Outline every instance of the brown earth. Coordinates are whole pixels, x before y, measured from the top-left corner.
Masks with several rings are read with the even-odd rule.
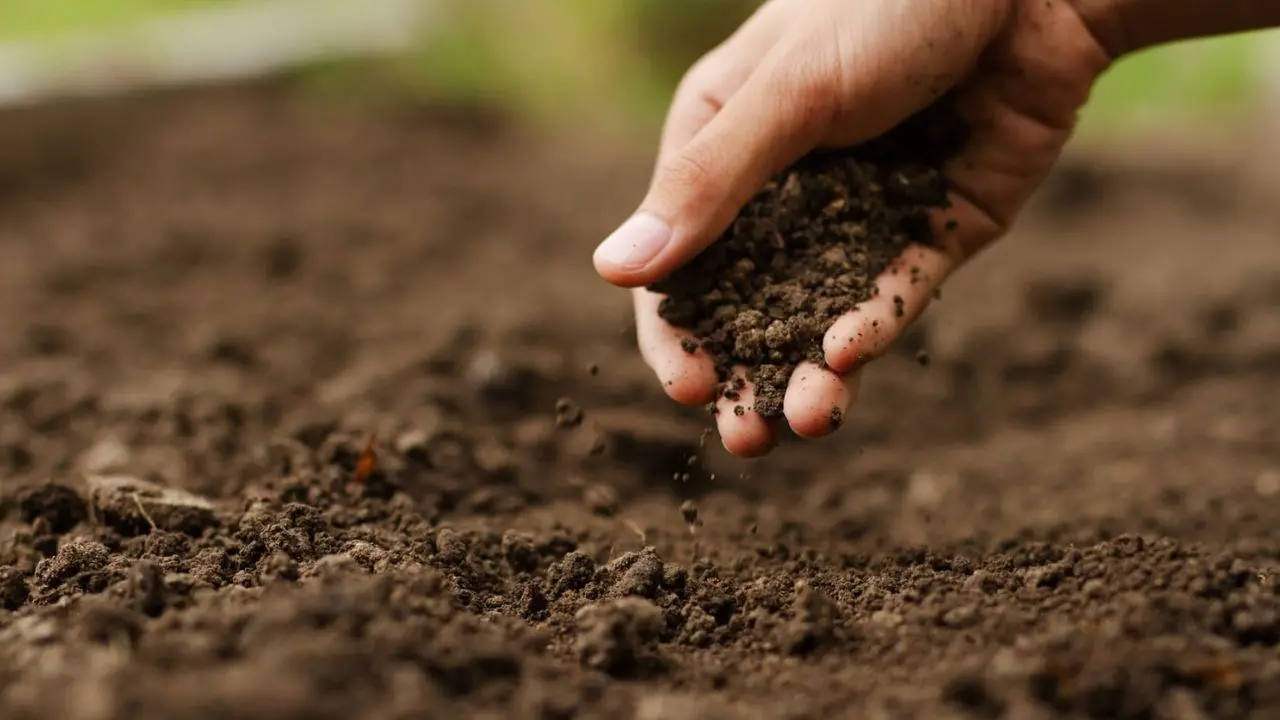
[[[730,460],[703,436],[704,414],[669,403],[636,356],[626,293],[605,286],[590,270],[590,248],[628,211],[644,186],[648,148],[543,136],[473,110],[314,107],[274,87],[24,112],[3,119],[0,168],[0,716],[7,719],[565,717],[653,718],[1048,717],[1150,718],[1275,717],[1280,709],[1280,410],[1273,398],[1280,373],[1280,214],[1266,173],[1156,155],[1065,167],[1011,238],[962,273],[899,350],[870,369],[860,401],[837,436],[821,442],[790,442],[756,464]]]

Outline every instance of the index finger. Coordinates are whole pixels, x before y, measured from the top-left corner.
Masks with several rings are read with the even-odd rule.
[[[659,163],[689,143],[743,85],[784,30],[784,4],[779,0],[769,0],[727,39],[697,62],[686,74],[676,91],[664,126],[659,153]]]

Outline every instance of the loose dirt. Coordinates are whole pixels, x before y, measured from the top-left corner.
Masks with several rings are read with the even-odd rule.
[[[745,379],[754,386],[754,410],[767,419],[780,417],[787,384],[796,367],[805,360],[825,367],[822,339],[835,320],[878,294],[875,280],[912,244],[935,244],[928,212],[947,206],[947,187],[939,168],[959,150],[966,134],[948,96],[879,138],[855,148],[811,154],[778,176],[747,204],[728,230],[692,261],[649,288],[665,295],[658,312],[668,323],[693,332],[684,349],[693,352],[701,348],[712,357],[720,382],[718,394],[735,401]]]
[[[40,110],[2,119],[0,218],[0,671],[0,717],[16,720],[503,717],[526,718],[1125,718],[1274,717],[1280,708],[1280,419],[1280,281],[1273,186],[1234,172],[1217,204],[1190,203],[1162,159],[1086,165],[1106,182],[1091,200],[1049,189],[1015,234],[955,281],[896,352],[868,367],[859,402],[830,441],[785,443],[769,458],[749,465],[729,458],[701,434],[708,418],[667,400],[636,352],[627,296],[593,276],[589,251],[644,190],[650,147],[539,135],[480,111],[430,107],[338,108],[269,85]],[[1175,169],[1192,178],[1210,171],[1188,159]]]

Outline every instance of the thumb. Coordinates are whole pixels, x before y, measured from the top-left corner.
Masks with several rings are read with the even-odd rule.
[[[688,261],[723,233],[745,203],[774,175],[813,148],[830,125],[835,111],[834,85],[819,73],[805,74],[803,68],[815,64],[791,61],[792,54],[786,47],[776,47],[718,113],[684,148],[672,152],[659,163],[648,193],[637,212],[597,247],[593,260],[599,274],[613,284],[625,287],[645,286],[660,279]]]

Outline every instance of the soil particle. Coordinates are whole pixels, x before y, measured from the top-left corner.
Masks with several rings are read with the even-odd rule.
[[[513,571],[520,573],[527,573],[535,570],[541,565],[541,556],[531,536],[513,530],[509,530],[502,535],[501,546],[504,557]]]
[[[93,475],[86,478],[88,493],[97,512],[101,514],[103,521],[124,535],[139,535],[158,529],[198,536],[215,522],[213,506],[208,500],[179,489],[165,487],[127,475]]]
[[[698,513],[698,509],[695,503],[691,500],[685,500],[680,507],[681,514],[686,524],[692,527],[697,525],[699,520]]]
[[[555,408],[557,425],[562,428],[571,428],[580,426],[584,419],[584,411],[574,401],[568,398],[562,398],[557,400]]]
[[[839,607],[826,595],[806,582],[800,582],[797,586],[791,610],[792,617],[782,628],[780,638],[781,648],[794,655],[808,655],[840,642]]]
[[[548,575],[548,580],[551,596],[557,598],[570,591],[577,590],[584,588],[591,582],[596,570],[595,563],[589,556],[582,552],[575,550],[570,552],[549,568]]]
[[[30,523],[40,521],[49,532],[60,534],[68,532],[87,517],[88,509],[83,499],[72,489],[63,485],[50,483],[21,492],[18,503],[23,521]]]
[[[152,560],[144,559],[137,562],[133,567],[128,577],[129,587],[129,593],[132,598],[135,610],[152,617],[160,615],[166,605],[166,590],[164,582],[164,572],[159,564]]]
[[[691,331],[697,340],[686,340],[686,350],[707,349],[715,363],[723,393],[732,381],[734,367],[744,366],[757,394],[754,409],[765,418],[780,417],[787,380],[801,360],[823,364],[821,338],[836,319],[876,295],[876,280],[909,245],[933,243],[927,212],[947,205],[946,183],[937,168],[959,148],[966,132],[945,99],[877,139],[848,151],[813,153],[774,179],[744,207],[728,231],[693,260],[650,288],[665,295],[658,312],[671,324]],[[903,312],[901,298],[894,298],[900,316]]]
[[[16,610],[26,602],[29,592],[24,574],[16,568],[11,566],[0,566],[0,609],[7,610]]]
[[[577,628],[576,648],[583,666],[603,671],[617,677],[635,677],[656,666],[656,645],[664,626],[662,611],[650,601],[635,597],[624,597],[582,607],[576,614]]]
[[[36,566],[33,578],[35,582],[47,589],[54,589],[66,583],[75,582],[85,589],[98,585],[96,574],[107,566],[110,556],[108,548],[102,543],[86,539],[73,539],[62,545],[55,556],[43,560]]]
[[[665,574],[666,567],[651,546],[639,551],[628,552],[617,558],[603,568],[604,577],[613,579],[608,594],[613,597],[638,596],[648,598],[656,598],[661,589]]]

